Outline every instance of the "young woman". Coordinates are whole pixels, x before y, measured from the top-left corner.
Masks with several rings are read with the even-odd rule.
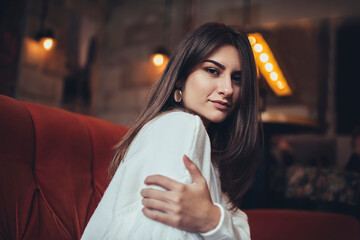
[[[246,215],[238,208],[241,198],[251,183],[256,166],[260,132],[258,100],[258,84],[252,50],[246,35],[233,28],[222,24],[210,23],[201,26],[188,34],[176,49],[161,77],[150,94],[147,104],[134,125],[117,147],[117,151],[110,166],[110,173],[113,178],[85,230],[82,239],[250,239],[250,232]]]

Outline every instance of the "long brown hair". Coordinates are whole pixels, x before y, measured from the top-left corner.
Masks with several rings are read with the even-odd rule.
[[[251,184],[257,163],[259,141],[261,133],[258,94],[258,81],[256,75],[256,68],[252,51],[248,38],[234,27],[216,23],[207,23],[187,34],[185,38],[176,48],[159,80],[151,90],[145,106],[133,126],[124,137],[116,146],[116,152],[109,168],[109,173],[112,177],[124,157],[132,141],[143,126],[152,119],[162,112],[183,107],[173,101],[173,93],[176,89],[176,85],[183,85],[194,67],[216,50],[223,45],[232,45],[238,50],[242,67],[240,96],[238,100],[237,107],[222,123],[211,123],[207,130],[211,140],[212,154],[212,161],[219,167],[222,191],[226,193],[236,209],[240,205],[241,198]]]

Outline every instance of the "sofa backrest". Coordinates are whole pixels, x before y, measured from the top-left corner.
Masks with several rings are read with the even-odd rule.
[[[79,239],[89,219],[101,198],[104,191],[109,182],[107,171],[108,166],[114,152],[112,147],[122,138],[127,131],[126,127],[118,125],[102,120],[70,112],[55,108],[27,102],[21,102],[0,94],[0,239]]]

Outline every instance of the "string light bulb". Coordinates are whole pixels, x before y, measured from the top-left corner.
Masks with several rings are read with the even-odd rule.
[[[283,86],[282,82],[278,81],[277,84],[278,88],[280,89],[284,89],[284,84]]]
[[[268,72],[272,72],[273,68],[273,65],[270,63],[266,63],[265,66],[265,70]]]
[[[256,39],[252,36],[249,36],[248,38],[251,45],[254,45],[256,43]]]
[[[276,72],[271,72],[270,75],[271,80],[275,81],[278,80],[278,76]]]
[[[268,62],[269,61],[269,57],[266,53],[262,53],[261,55],[260,53],[260,60],[264,63]]]
[[[258,43],[254,45],[254,50],[259,53],[263,51],[263,46],[260,44]]]
[[[292,95],[292,91],[285,78],[283,75],[281,70],[270,48],[260,33],[251,33],[247,35],[251,44],[253,51],[257,67],[258,70],[265,79],[270,87],[274,92],[278,96],[287,96]]]

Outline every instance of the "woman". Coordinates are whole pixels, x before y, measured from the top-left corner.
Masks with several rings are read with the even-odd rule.
[[[176,49],[161,77],[150,94],[146,105],[137,121],[117,147],[117,151],[110,166],[110,173],[113,177],[102,199],[85,229],[83,239],[250,239],[250,233],[246,215],[238,208],[241,198],[251,183],[256,164],[256,158],[260,132],[259,127],[258,88],[255,65],[251,48],[246,35],[239,32],[232,27],[208,22],[188,34]]]

